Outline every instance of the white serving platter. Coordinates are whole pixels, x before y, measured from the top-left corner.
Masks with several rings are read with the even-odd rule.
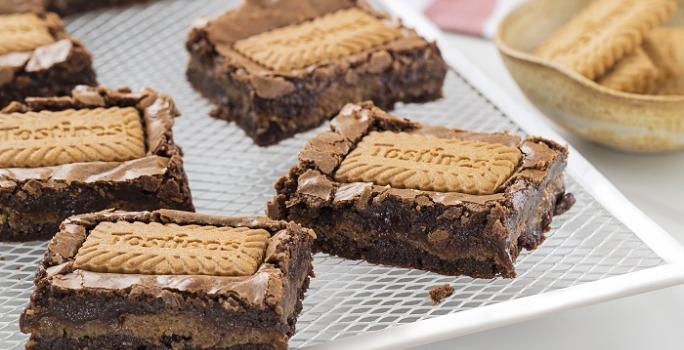
[[[567,186],[579,201],[568,213],[554,219],[548,240],[538,250],[522,253],[516,265],[520,276],[513,280],[500,279],[486,280],[446,276],[415,270],[395,268],[342,259],[319,254],[315,258],[316,278],[312,280],[290,347],[294,349],[402,349],[518,322],[562,310],[674,285],[684,282],[684,248],[632,205],[576,151],[571,149]],[[67,29],[93,52],[100,82],[111,87],[129,86],[135,88],[148,86],[172,95],[183,115],[174,128],[177,143],[185,150],[185,164],[197,209],[206,213],[232,215],[262,214],[266,201],[273,195],[272,183],[295,163],[298,150],[314,134],[326,129],[328,125],[267,148],[256,147],[236,126],[207,116],[211,106],[189,87],[184,74],[187,57],[184,42],[192,20],[202,16],[216,16],[239,2],[229,0],[167,0],[137,6],[91,12],[67,19]],[[431,103],[399,105],[393,113],[428,123],[485,131],[507,130],[513,133],[541,135],[565,143],[546,123],[504,93],[445,39],[421,14],[409,11],[399,2],[387,0],[380,4],[426,36],[437,41],[452,70],[448,76],[442,99]],[[46,242],[0,243],[0,349],[21,349],[27,337],[18,332],[18,319],[31,293],[33,276],[44,251]],[[429,288],[449,282],[457,291],[439,305],[433,307],[427,295]]]

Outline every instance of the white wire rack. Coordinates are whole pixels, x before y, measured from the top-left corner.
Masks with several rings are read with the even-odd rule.
[[[519,278],[487,280],[445,276],[416,270],[395,268],[336,258],[321,254],[315,257],[316,276],[305,299],[304,309],[297,323],[297,333],[290,341],[291,348],[326,349],[368,348],[395,349],[443,339],[526,319],[553,311],[683,282],[681,248],[647,218],[633,207],[577,153],[572,153],[566,187],[577,196],[577,203],[569,212],[555,219],[547,241],[536,251],[523,253],[516,262]],[[140,6],[92,12],[68,20],[68,30],[93,52],[100,82],[111,87],[129,86],[135,88],[149,86],[173,96],[183,114],[175,128],[176,140],[185,150],[185,164],[197,209],[201,212],[231,215],[263,213],[266,201],[273,195],[272,183],[295,163],[297,153],[307,139],[328,125],[267,148],[258,148],[234,125],[207,116],[210,105],[190,88],[184,74],[187,57],[184,44],[191,21],[202,16],[214,16],[235,5],[237,1],[215,1],[167,0]],[[427,104],[398,106],[394,113],[428,123],[484,131],[508,131],[519,134],[534,133],[564,141],[536,120],[526,119],[530,114],[505,96],[444,40],[436,30],[419,15],[405,12],[398,3],[387,1],[384,5],[440,44],[444,55],[453,68],[446,81],[444,99]],[[0,349],[21,349],[27,337],[18,332],[18,318],[28,300],[36,267],[45,249],[45,242],[0,243]],[[457,291],[438,306],[433,306],[427,295],[429,288],[449,282]]]

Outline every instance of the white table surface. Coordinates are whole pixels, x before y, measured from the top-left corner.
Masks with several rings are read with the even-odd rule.
[[[449,341],[422,347],[420,349],[467,349],[524,348],[528,350],[547,349],[684,349],[684,285],[658,291],[558,313],[543,318],[489,331],[468,335]],[[684,152],[656,155],[644,155],[620,153],[576,138],[558,126],[553,126],[559,132],[601,172],[621,190],[625,196],[684,245]],[[490,77],[521,103],[531,106],[507,72],[494,44],[490,41],[457,34],[448,34],[448,38],[462,50],[464,54]],[[393,0],[409,2],[419,11],[427,0]],[[553,125],[549,119],[544,120]]]

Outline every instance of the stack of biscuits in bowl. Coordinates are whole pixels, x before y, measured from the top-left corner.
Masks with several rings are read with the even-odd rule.
[[[684,27],[666,27],[662,25],[676,13],[677,3],[673,0],[659,0],[637,1],[611,0],[613,1],[595,1],[555,32],[541,45],[533,53],[538,56],[569,68],[602,85],[615,90],[640,94],[684,94],[684,80],[678,54],[684,46]]]
[[[684,148],[684,125],[681,111],[684,107],[684,0],[575,0],[569,1],[531,0],[512,12],[501,22],[497,34],[497,46],[509,71],[527,97],[542,113],[580,137],[619,150],[634,152],[661,152]]]

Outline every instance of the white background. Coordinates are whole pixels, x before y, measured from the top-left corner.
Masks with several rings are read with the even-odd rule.
[[[465,336],[449,341],[422,347],[420,349],[465,349],[524,348],[528,350],[547,349],[684,349],[684,285],[592,306],[554,314],[543,318],[493,330]],[[580,140],[554,124],[555,129],[560,133],[600,171],[618,187],[628,199],[684,244],[684,152],[655,155],[625,154]],[[507,72],[493,43],[486,40],[455,34],[447,34],[448,39],[461,49],[465,55],[492,79],[522,104],[530,105]],[[406,2],[421,11],[428,0],[391,0]],[[544,122],[552,123],[548,118]]]

